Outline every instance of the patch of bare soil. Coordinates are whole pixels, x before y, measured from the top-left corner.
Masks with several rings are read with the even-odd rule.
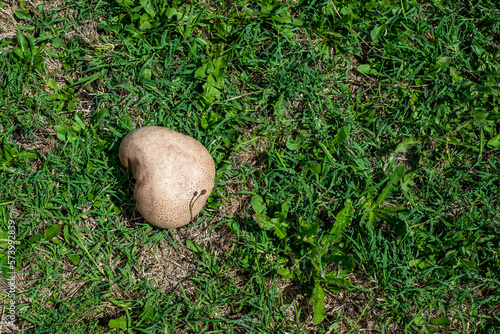
[[[23,10],[38,11],[38,7],[43,1],[44,5],[44,9],[49,9],[63,6],[63,0],[53,0],[49,1],[35,0],[27,0],[24,8],[21,8],[20,1],[14,0],[3,0],[3,8],[0,8],[0,40],[7,38],[15,38],[16,34],[16,27],[26,24],[24,21],[19,19],[14,13],[19,10]]]
[[[21,24],[17,18],[14,14],[17,9],[17,1],[5,1],[3,8],[0,8],[0,40],[7,38],[14,38],[16,35],[16,27]]]

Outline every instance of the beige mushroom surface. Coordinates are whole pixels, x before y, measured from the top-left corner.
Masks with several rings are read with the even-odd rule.
[[[135,179],[134,195],[137,209],[148,222],[160,228],[174,228],[182,226],[190,222],[191,218],[198,214],[203,207],[214,186],[215,172],[215,164],[207,149],[196,139],[164,127],[152,126],[146,126],[135,130],[125,136],[120,145],[119,156],[121,163],[132,172]]]

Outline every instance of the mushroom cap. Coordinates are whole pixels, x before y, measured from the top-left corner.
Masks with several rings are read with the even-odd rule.
[[[196,139],[167,128],[154,126],[147,126],[135,130],[125,136],[120,145],[119,156],[121,163],[132,172],[135,179],[134,195],[137,209],[148,222],[160,228],[174,228],[182,226],[190,222],[191,218],[198,214],[204,205],[214,186],[215,172],[215,164],[207,149]]]

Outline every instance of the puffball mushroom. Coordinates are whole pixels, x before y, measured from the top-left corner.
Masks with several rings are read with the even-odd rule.
[[[134,189],[134,194],[137,209],[148,222],[160,228],[174,228],[182,226],[190,222],[191,218],[198,214],[204,205],[214,186],[215,172],[215,164],[207,149],[196,139],[164,127],[152,126],[147,126],[135,130],[125,136],[120,145],[119,152],[119,159],[124,166],[131,171],[136,181]]]

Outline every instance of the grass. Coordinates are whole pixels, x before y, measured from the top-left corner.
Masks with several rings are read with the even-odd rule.
[[[0,242],[2,333],[111,333],[500,333],[500,235],[499,230],[500,148],[500,11],[493,1],[279,1],[269,0],[202,3],[176,0],[62,1],[21,1],[17,4],[0,3]],[[135,209],[132,176],[118,161],[119,141],[134,128],[148,125],[165,126],[196,138],[212,153],[217,169],[216,184],[205,209],[187,227],[163,231],[148,224]],[[15,226],[15,265],[9,257],[9,226]],[[8,322],[10,300],[16,301],[15,323]],[[17,286],[14,299],[7,283],[14,278]]]

